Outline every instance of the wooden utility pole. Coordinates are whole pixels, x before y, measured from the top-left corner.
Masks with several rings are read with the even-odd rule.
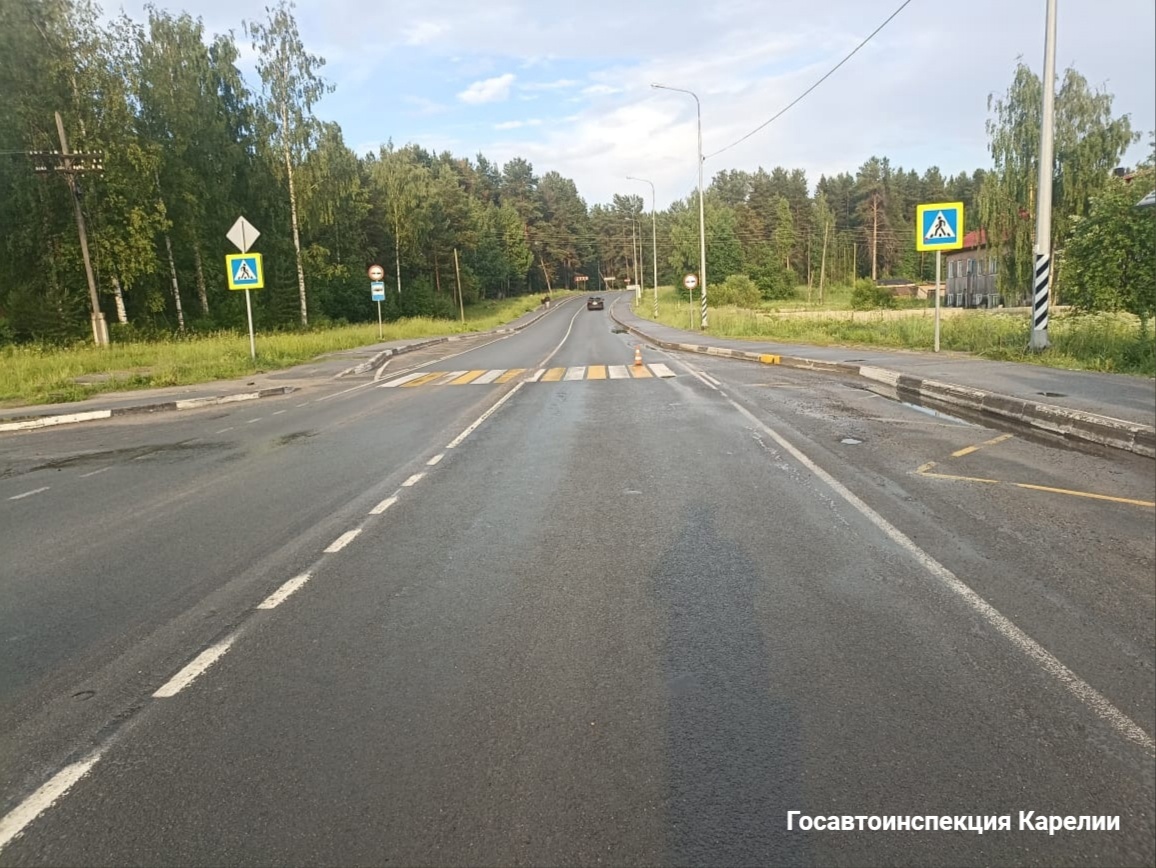
[[[464,312],[464,305],[460,277],[460,271],[457,248],[455,246],[454,251],[455,274],[461,321],[465,323]]]
[[[822,306],[824,294],[825,270],[825,266],[828,236],[830,226],[829,222],[825,221],[824,228],[824,238],[821,259],[821,265],[819,283],[819,302]]]
[[[877,239],[878,217],[878,193],[874,193],[872,199],[873,224],[872,245],[872,266],[871,273],[873,282],[877,281]]]
[[[65,176],[73,201],[82,255],[90,297],[91,319],[94,341],[97,346],[105,347],[109,346],[109,334],[106,320],[100,308],[95,278],[91,260],[84,217],[80,202],[76,174],[88,172],[100,173],[103,169],[103,156],[100,152],[86,153],[70,153],[60,112],[55,112],[55,120],[61,147],[61,152],[32,152],[27,155],[38,161],[35,170],[39,172],[59,171]]]

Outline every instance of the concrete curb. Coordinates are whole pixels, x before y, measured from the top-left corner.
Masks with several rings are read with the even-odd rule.
[[[377,367],[388,358],[443,343],[463,340],[467,338],[490,334],[510,334],[515,333],[537,322],[550,311],[546,310],[541,312],[534,318],[519,326],[513,328],[505,327],[483,332],[477,332],[429,339],[400,347],[383,350],[367,361],[346,369],[333,376],[335,380],[346,376],[366,373]]]
[[[263,389],[253,392],[239,393],[169,401],[107,409],[64,414],[24,417],[0,421],[0,432],[29,430],[66,424],[107,419],[115,417],[194,409],[288,394],[295,391],[295,387],[284,386]]]
[[[611,315],[622,328],[654,345],[668,349],[718,356],[816,371],[855,375],[893,388],[899,398],[919,402],[927,401],[1072,440],[1079,440],[1131,452],[1149,458],[1156,458],[1156,427],[955,384],[915,377],[885,368],[744,351],[727,348],[659,340],[623,322],[611,311]]]

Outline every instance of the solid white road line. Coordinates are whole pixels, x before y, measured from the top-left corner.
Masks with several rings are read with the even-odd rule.
[[[1074,697],[1125,739],[1141,747],[1150,755],[1156,756],[1156,741],[1118,708],[978,594],[947,568],[918,547],[914,542],[778,433],[733,399],[727,399],[741,414],[828,486],[886,536],[914,559],[943,586],[958,596],[967,606],[1022,654],[1057,681]]]
[[[527,378],[524,382],[534,383],[538,381],[545,373],[545,368],[541,369],[537,369],[532,375]]]
[[[650,363],[648,366],[653,373],[658,377],[663,378],[671,378],[676,376],[672,370],[664,364],[660,363]]]
[[[721,386],[721,382],[719,381],[708,373],[704,371],[698,371],[697,374],[700,378],[704,379],[709,383],[716,387]]]
[[[383,513],[398,501],[398,495],[392,495],[379,503],[371,510],[369,514],[374,515],[379,515]]]
[[[471,384],[490,384],[500,376],[505,373],[505,369],[499,369],[497,370],[490,370],[481,376],[474,380],[473,380]]]
[[[439,453],[431,458],[427,463],[428,466],[433,466],[439,463],[443,458],[445,453]]]
[[[563,377],[563,381],[579,381],[584,379],[586,374],[586,366],[569,367]]]
[[[476,420],[452,441],[447,445],[446,449],[451,449],[455,448],[485,421],[491,415],[495,412],[519,390],[525,381],[516,384],[512,390],[507,393],[488,409]]]
[[[0,820],[0,851],[21,834],[24,828],[59,799],[74,785],[90,772],[101,757],[101,748],[84,759],[63,768]]]
[[[111,469],[111,466],[107,466],[97,470],[82,474],[77,478],[86,478],[100,474],[105,472]]]
[[[38,494],[49,490],[51,486],[45,486],[9,497],[8,500],[18,500]]]
[[[361,533],[362,528],[357,528],[341,535],[328,546],[324,550],[325,553],[335,553],[340,551]]]
[[[609,379],[630,379],[630,377],[626,365],[612,365],[608,367]]]
[[[231,636],[225,640],[204,650],[153,694],[153,698],[168,698],[174,696],[194,681],[207,670],[228,651],[236,636]]]
[[[575,321],[579,314],[583,312],[583,308],[579,307],[571,318],[566,332],[559,344],[539,363],[539,367],[546,368],[549,362],[558,352],[562,347],[570,335]]]
[[[307,572],[297,576],[287,581],[256,607],[259,609],[273,609],[298,590],[311,579],[311,574]]]
[[[411,487],[421,480],[425,475],[424,472],[418,473],[412,475],[402,483],[402,487]]]
[[[719,391],[718,387],[709,376],[701,372],[688,369],[692,375],[709,388],[715,391]]]

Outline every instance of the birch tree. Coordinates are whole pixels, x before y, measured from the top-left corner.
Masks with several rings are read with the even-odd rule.
[[[275,7],[266,7],[267,22],[245,22],[245,30],[258,54],[257,68],[264,86],[258,104],[268,126],[269,142],[283,160],[290,203],[290,214],[299,294],[301,326],[308,326],[308,304],[298,217],[299,206],[294,174],[317,135],[318,125],[312,108],[323,95],[334,89],[319,74],[325,59],[306,51],[293,14],[294,3],[282,0]]]

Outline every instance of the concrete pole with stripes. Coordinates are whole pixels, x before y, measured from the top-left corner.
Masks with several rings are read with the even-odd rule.
[[[1033,276],[1032,328],[1029,347],[1034,351],[1048,348],[1048,318],[1051,260],[1051,218],[1054,166],[1054,107],[1056,20],[1057,0],[1047,0],[1045,51],[1044,60],[1040,150]]]

